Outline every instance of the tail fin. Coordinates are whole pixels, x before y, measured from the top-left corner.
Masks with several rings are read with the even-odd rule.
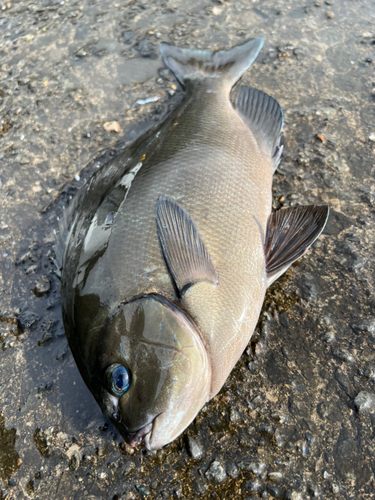
[[[256,58],[263,45],[263,38],[259,37],[226,51],[223,50],[214,52],[183,48],[177,47],[164,42],[161,42],[159,47],[163,60],[183,85],[188,81],[197,81],[209,78],[224,78],[233,86],[235,82],[239,79],[252,64]]]

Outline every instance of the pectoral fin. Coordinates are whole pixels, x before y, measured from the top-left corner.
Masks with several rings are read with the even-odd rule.
[[[291,264],[307,252],[309,248],[322,232],[328,219],[329,209],[327,206],[312,206],[301,206],[284,209],[275,212],[270,215],[268,220],[265,244],[266,267],[267,275],[269,280],[268,285],[272,283],[288,269]]]
[[[216,272],[212,263],[206,247],[199,234],[195,224],[192,219],[182,206],[170,198],[164,196],[159,198],[156,207],[156,221],[159,240],[164,258],[178,290],[181,296],[186,292],[189,287],[200,281],[207,281],[217,285],[218,280]]]

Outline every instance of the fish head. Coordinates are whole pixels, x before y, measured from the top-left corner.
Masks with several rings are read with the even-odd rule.
[[[108,316],[100,328],[94,328],[85,352],[86,382],[99,404],[103,412],[118,430],[128,444],[135,447],[143,441],[149,450],[158,449],[172,441],[189,425],[209,398],[211,381],[211,372],[208,354],[202,339],[192,321],[178,308],[163,297],[150,295],[125,304],[119,304]]]

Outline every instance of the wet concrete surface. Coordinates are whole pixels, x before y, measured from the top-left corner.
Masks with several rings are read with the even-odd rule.
[[[19,1],[0,4],[0,499],[71,499],[206,498],[229,499],[287,498],[292,500],[314,498],[360,499],[373,498],[375,463],[375,311],[374,284],[375,116],[374,112],[375,8],[371,0],[296,1],[154,1]],[[159,452],[131,451],[103,416],[80,377],[67,344],[61,320],[59,284],[51,257],[58,215],[85,178],[177,103],[182,91],[160,61],[157,45],[162,40],[186,46],[214,49],[228,47],[260,35],[266,40],[258,60],[241,81],[271,94],[281,103],[285,117],[283,158],[274,179],[274,207],[327,202],[333,210],[327,228],[311,251],[268,290],[259,324],[252,340],[219,395],[207,404],[181,438]]]

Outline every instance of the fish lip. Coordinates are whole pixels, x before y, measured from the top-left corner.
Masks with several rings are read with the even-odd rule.
[[[126,431],[123,436],[125,441],[133,448],[137,447],[139,445],[144,441],[148,450],[154,425],[156,418],[161,414],[158,414],[149,422],[137,430],[135,431]]]

